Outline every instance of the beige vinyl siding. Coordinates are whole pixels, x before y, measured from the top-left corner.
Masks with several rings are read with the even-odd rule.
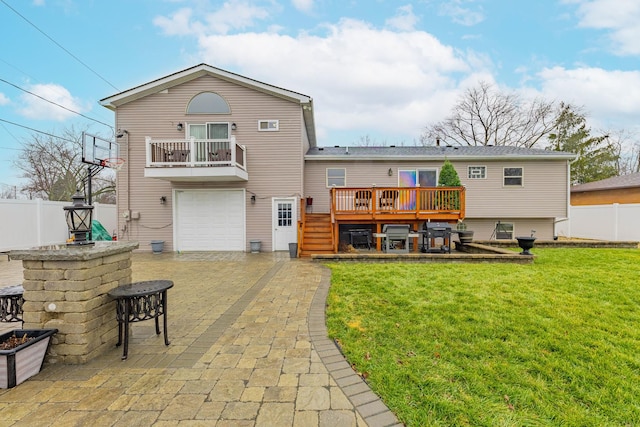
[[[129,152],[126,146],[127,137],[121,138],[121,154],[128,162],[118,175],[118,209],[121,215],[130,200],[129,210],[140,212],[140,220],[124,221],[120,214],[120,230],[126,224],[129,232],[122,234],[123,238],[140,241],[142,249],[146,249],[150,240],[165,240],[165,250],[173,250],[173,196],[172,189],[207,188],[245,188],[247,192],[246,227],[247,245],[248,251],[248,240],[257,239],[262,240],[262,250],[271,250],[272,228],[271,197],[301,196],[302,190],[302,166],[303,159],[301,135],[302,118],[300,105],[210,76],[204,76],[181,85],[120,106],[117,110],[117,127],[128,130]],[[236,123],[238,129],[232,132],[238,144],[245,145],[247,150],[247,169],[249,176],[249,182],[219,182],[177,183],[144,177],[145,153],[145,136],[156,138],[185,138],[186,131],[178,132],[175,125],[180,122],[184,124],[191,123],[220,122]],[[203,91],[212,91],[224,97],[231,109],[231,114],[212,114],[185,115],[186,107],[192,97]],[[278,119],[280,129],[276,132],[258,132],[258,121],[262,119]],[[127,193],[126,170],[129,166],[131,184],[129,199]],[[256,203],[252,205],[249,200],[253,192],[257,197]],[[160,196],[167,196],[167,204],[160,205]]]
[[[326,185],[326,168],[342,168],[346,169],[346,187],[371,187],[374,183],[377,187],[398,186],[398,178],[397,173],[398,167],[398,163],[389,162],[359,161],[306,161],[305,166],[305,196],[313,197],[313,212],[319,213],[324,212],[328,213],[330,208],[330,189]],[[425,166],[425,164],[419,164],[420,168],[441,166],[441,163],[434,162],[431,166]],[[402,164],[402,169],[411,168],[410,163]],[[388,176],[388,169],[393,168],[393,176]],[[416,168],[419,163],[412,163]]]
[[[450,159],[466,189],[466,216],[472,218],[496,218],[501,217],[518,218],[550,218],[567,216],[567,161],[552,161],[548,160],[534,161],[468,161],[463,162]],[[305,168],[305,196],[314,197],[314,212],[329,212],[329,190],[326,186],[326,168],[346,168],[346,187],[368,187],[375,183],[378,187],[398,185],[398,169],[428,169],[435,168],[439,171],[444,162],[438,161],[417,162],[413,161],[325,161],[307,160]],[[522,167],[524,186],[520,187],[503,187],[503,167]],[[468,179],[467,169],[468,165],[479,166],[486,166],[486,179]],[[388,177],[388,168],[392,169],[393,175]]]
[[[551,217],[567,217],[567,161],[557,161],[541,160],[534,161],[453,162],[462,182],[466,187],[466,215],[473,218],[518,217],[522,218]],[[503,186],[503,171],[504,167],[523,167],[523,186]],[[471,165],[486,165],[486,179],[467,179],[467,167]]]
[[[514,237],[525,236],[531,236],[531,230],[535,230],[535,237],[541,240],[552,240],[554,236],[554,218],[518,218],[498,217],[490,219],[476,219],[467,217],[464,222],[467,224],[467,228],[474,231],[474,239],[479,240],[484,240],[495,239],[494,230],[498,220],[503,223],[510,223],[514,225]]]

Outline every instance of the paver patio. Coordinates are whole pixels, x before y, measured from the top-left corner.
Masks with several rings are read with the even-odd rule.
[[[288,254],[202,253],[177,254],[171,253],[156,254],[136,253],[133,257],[133,280],[169,279],[175,282],[168,295],[168,329],[171,345],[165,347],[162,335],[156,336],[152,320],[133,324],[128,360],[120,361],[121,349],[115,347],[108,353],[84,365],[47,365],[39,374],[13,389],[0,390],[0,425],[47,426],[51,425],[142,426],[196,425],[209,426],[382,426],[399,424],[397,419],[355,373],[326,334],[324,308],[329,282],[329,271],[317,263],[288,258]],[[22,276],[21,261],[0,261],[0,287],[20,283]],[[16,328],[16,324],[0,324],[1,331]]]

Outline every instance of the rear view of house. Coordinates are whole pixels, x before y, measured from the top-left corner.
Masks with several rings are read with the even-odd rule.
[[[120,239],[139,241],[143,249],[153,240],[162,240],[169,251],[249,251],[251,241],[261,241],[261,251],[287,251],[290,243],[298,243],[303,254],[338,251],[347,230],[356,229],[379,233],[385,224],[410,224],[412,231],[422,230],[425,222],[447,222],[453,225],[464,220],[479,239],[509,239],[535,231],[539,238],[552,239],[556,222],[569,216],[569,161],[575,157],[569,153],[507,147],[319,147],[316,143],[313,102],[311,97],[202,64],[102,99],[101,104],[115,112],[120,154],[126,163],[117,176],[117,198]],[[439,172],[445,160],[450,160],[462,180],[462,187],[437,188]]]

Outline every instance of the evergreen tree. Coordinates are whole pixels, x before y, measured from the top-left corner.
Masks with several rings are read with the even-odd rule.
[[[571,183],[575,185],[604,179],[617,175],[617,167],[618,157],[615,146],[608,140],[608,135],[595,137],[590,136],[590,130],[586,125],[586,118],[570,105],[563,103],[556,124],[555,132],[549,134],[550,150],[570,152],[577,155],[577,159],[571,163]]]
[[[438,181],[438,186],[445,187],[458,187],[462,185],[458,174],[451,162],[447,158],[445,161],[441,169]],[[460,208],[459,192],[455,190],[445,190],[443,191],[438,191],[439,204],[442,208],[447,209],[456,210]]]
[[[452,187],[461,186],[461,182],[458,174],[451,162],[446,158],[445,161],[441,169],[438,182],[438,186],[450,186]]]

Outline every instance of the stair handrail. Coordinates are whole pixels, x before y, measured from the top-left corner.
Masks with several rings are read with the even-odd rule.
[[[300,219],[298,222],[298,234],[297,238],[298,242],[298,251],[297,256],[299,257],[302,252],[304,245],[304,229],[306,221],[306,206],[305,199],[301,197],[300,200]]]

